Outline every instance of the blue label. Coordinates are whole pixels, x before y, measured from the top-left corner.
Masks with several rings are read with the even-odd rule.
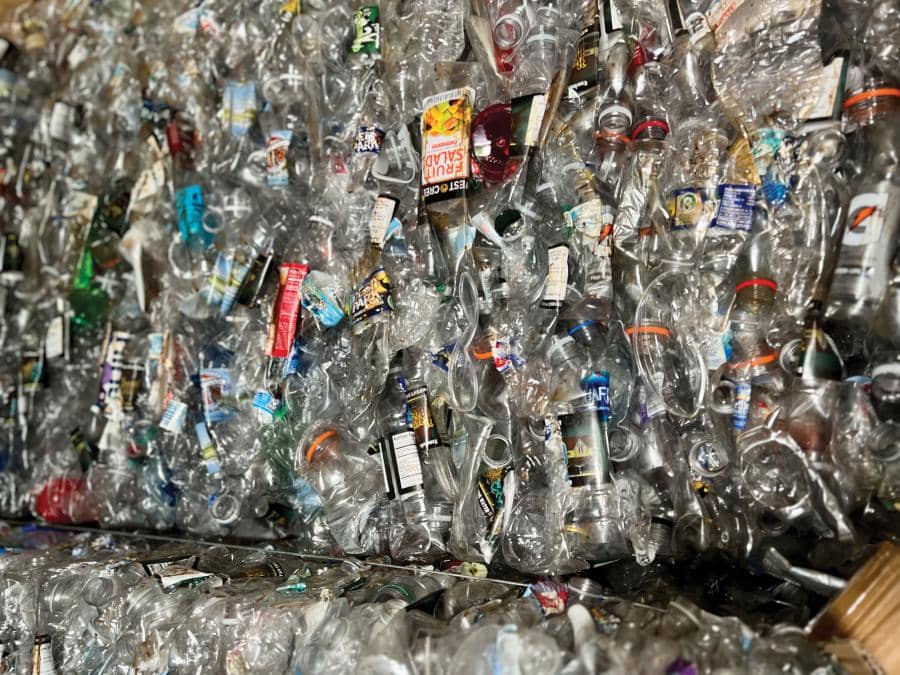
[[[190,247],[202,246],[204,248],[212,243],[214,236],[203,228],[203,218],[205,206],[201,185],[191,185],[179,189],[176,193],[176,204],[178,224],[183,242]]]
[[[717,192],[718,206],[716,214],[710,226],[731,230],[749,232],[752,226],[753,212],[756,195],[756,186],[747,185],[723,184],[718,186]]]
[[[738,431],[743,430],[746,426],[750,409],[750,403],[752,387],[749,382],[738,382],[735,386],[735,401],[733,411],[733,428]]]
[[[304,280],[301,289],[301,302],[303,307],[309,311],[320,326],[333,327],[339,324],[344,319],[344,312],[334,300],[315,281],[312,277],[314,275],[308,275]]]
[[[300,340],[296,339],[293,344],[289,355],[285,360],[282,369],[282,378],[286,378],[301,371],[301,365],[302,353]]]
[[[609,384],[609,374],[606,372],[595,372],[584,377],[581,382],[582,390],[585,392],[588,405],[593,409],[598,411],[603,420],[608,420],[610,415]]]
[[[354,153],[367,153],[378,154],[382,145],[385,134],[382,130],[374,126],[361,126],[357,129],[354,147]]]
[[[437,351],[431,354],[431,364],[445,372],[449,372],[449,362],[456,343],[449,343],[444,345]]]
[[[269,418],[274,418],[281,407],[279,399],[270,392],[266,390],[259,390],[255,395],[252,402],[253,407],[257,409],[265,416]]]

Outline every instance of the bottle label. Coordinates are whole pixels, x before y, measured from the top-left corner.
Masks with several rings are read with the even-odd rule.
[[[76,111],[74,107],[62,101],[57,101],[52,108],[49,121],[49,133],[52,139],[65,143],[69,143],[72,139],[72,135],[76,120]]]
[[[840,57],[835,57],[831,62],[820,67],[820,71],[812,76],[812,87],[809,82],[804,84],[804,88],[811,92],[811,96],[803,101],[801,110],[803,119],[812,120],[840,119],[840,113],[843,101],[848,65],[847,59]]]
[[[706,190],[701,188],[684,188],[675,190],[670,193],[666,204],[667,210],[672,220],[670,230],[675,231],[693,229],[704,222],[708,222],[712,205],[707,197]]]
[[[682,17],[682,25],[689,31],[691,42],[696,44],[698,42],[710,32],[710,27],[706,15],[701,12],[697,11]]]
[[[280,187],[288,185],[289,181],[288,160],[288,152],[293,134],[291,130],[276,130],[271,132],[267,142],[266,151],[266,161],[267,183],[268,187]]]
[[[521,368],[526,364],[526,360],[519,353],[520,346],[517,338],[510,336],[502,336],[495,340],[492,347],[492,352],[494,364],[498,372],[503,373],[513,369],[517,369]]]
[[[144,374],[144,365],[134,362],[128,362],[123,364],[121,369],[120,392],[122,408],[124,412],[129,413],[134,411],[138,396],[143,388]]]
[[[0,254],[0,277],[9,282],[16,282],[21,280],[24,275],[24,257],[23,252],[19,244],[18,233],[8,232],[3,234],[2,239],[0,239]]]
[[[69,438],[74,452],[78,458],[79,464],[83,471],[87,471],[92,461],[96,459],[99,451],[91,445],[85,438],[79,426],[75,428],[69,433]]]
[[[540,306],[549,309],[557,309],[561,307],[565,298],[568,284],[568,263],[569,247],[563,244],[548,249],[548,271],[545,289]]]
[[[243,260],[239,258],[234,258],[231,267],[228,282],[224,289],[220,306],[220,312],[223,316],[228,314],[231,310],[238,294],[246,279],[250,270],[250,266]]]
[[[166,591],[179,587],[188,586],[193,587],[205,580],[210,579],[214,576],[212,573],[204,572],[194,569],[182,567],[178,565],[170,565],[155,574],[163,590]]]
[[[381,249],[388,236],[394,216],[399,200],[387,195],[379,195],[376,199],[369,223],[370,240],[372,244]]]
[[[175,556],[163,558],[156,558],[141,560],[141,564],[147,576],[153,576],[158,574],[170,567],[175,566],[183,568],[192,569],[198,564],[198,558],[195,554],[185,556]]]
[[[449,365],[452,354],[455,347],[455,343],[448,343],[443,345],[436,351],[431,353],[431,364],[446,373],[449,372]]]
[[[254,396],[252,403],[253,407],[257,410],[257,417],[262,423],[266,424],[273,423],[281,408],[280,400],[273,394],[266,390],[259,390]]]
[[[566,455],[567,471],[570,482],[573,487],[579,487],[591,484],[598,480],[596,454],[600,449],[603,442],[600,416],[594,411],[586,411],[560,416],[560,428]]]
[[[469,146],[470,140],[471,106],[475,91],[470,88],[458,88],[425,99],[421,124],[422,142],[422,166],[423,196],[426,204],[462,196],[467,188],[470,168]]]
[[[129,181],[120,179],[114,182],[112,189],[102,194],[98,202],[98,208],[95,213],[95,226],[117,233],[121,238],[128,229],[129,225],[126,218],[131,197],[131,185]]]
[[[172,399],[167,403],[159,424],[160,428],[175,434],[179,434],[183,431],[185,422],[187,417],[188,406],[182,402],[176,399]]]
[[[51,639],[50,635],[40,635],[35,636],[32,656],[32,675],[56,675],[55,663],[53,657]]]
[[[365,6],[356,10],[354,17],[354,40],[351,46],[351,52],[355,54],[379,54],[381,33],[380,29],[379,10],[378,6]]]
[[[597,84],[599,75],[599,61],[600,39],[599,26],[595,24],[583,29],[577,44],[572,66],[569,74],[568,93],[569,98],[577,100],[581,94]]]
[[[187,246],[205,248],[211,244],[214,238],[213,233],[208,232],[203,226],[203,217],[205,209],[204,199],[201,186],[197,185],[191,185],[179,189],[176,193],[176,204],[178,225],[182,240]]]
[[[232,256],[219,252],[210,275],[205,294],[207,301],[210,305],[220,305],[222,301],[225,288],[230,278],[233,260]]]
[[[710,225],[711,227],[737,231],[749,232],[752,226],[753,212],[756,195],[756,187],[752,185],[720,184],[717,189],[717,199],[718,203],[716,213]]]
[[[610,386],[609,374],[605,371],[601,372],[594,372],[584,377],[581,382],[581,386],[582,390],[585,394],[585,404],[600,414],[601,421],[608,421],[610,414],[610,403],[609,396]]]
[[[511,157],[524,156],[528,148],[537,145],[546,107],[546,96],[541,94],[513,98],[511,102],[511,111],[512,133],[509,152]]]
[[[286,379],[292,375],[297,374],[300,370],[302,355],[301,341],[298,336],[293,345],[291,351],[290,356],[285,359],[282,368],[282,379]]]
[[[440,442],[438,437],[435,423],[431,412],[428,388],[425,384],[408,389],[406,393],[406,403],[411,419],[411,424],[419,450],[424,450],[438,446]]]
[[[512,468],[510,464],[499,467],[484,467],[478,476],[477,483],[478,491],[477,498],[479,507],[488,523],[489,531],[494,526],[496,516],[501,512],[504,505],[503,480]]]
[[[391,435],[388,439],[380,439],[380,454],[387,497],[391,499],[404,498],[409,495],[420,491],[424,488],[421,463],[414,433],[410,430]]]
[[[367,153],[377,155],[380,151],[386,133],[381,129],[375,126],[359,126],[356,132],[354,146],[354,153],[358,154]]]
[[[729,330],[721,335],[714,335],[705,342],[703,352],[707,370],[716,370],[729,361],[731,356],[731,335]]]
[[[237,294],[237,302],[245,306],[253,306],[267,278],[269,271],[272,267],[273,256],[272,252],[268,252],[257,255],[252,264]]]
[[[256,86],[254,82],[240,82],[229,80],[225,82],[221,114],[221,118],[231,134],[238,137],[245,136],[249,131],[256,118],[257,108]]]
[[[300,306],[301,285],[309,270],[308,265],[297,263],[283,263],[279,268],[279,286],[274,305],[269,327],[265,351],[265,355],[277,358],[284,358],[288,356],[294,341]]]
[[[353,297],[351,318],[354,332],[359,332],[374,318],[386,313],[393,311],[393,303],[391,282],[384,268],[380,266],[363,279]]]
[[[688,461],[694,480],[702,480],[722,474],[728,465],[729,461],[727,456],[717,444],[709,442],[699,442],[690,450]]]
[[[878,242],[881,235],[885,218],[884,216],[889,196],[886,192],[869,192],[856,195],[852,198],[849,206],[847,224],[843,239],[843,246],[854,247],[866,246]]]
[[[225,403],[228,399],[232,399],[235,393],[233,377],[230,369],[224,368],[202,368],[200,372],[200,379],[204,416],[207,424],[211,425],[229,420],[234,416],[236,411]]]
[[[137,204],[147,201],[160,192],[166,184],[166,177],[164,156],[160,148],[159,141],[151,134],[146,141],[148,152],[152,160],[150,166],[142,171],[139,175],[132,192],[132,203]]]
[[[119,331],[109,332],[106,341],[102,366],[100,384],[97,401],[93,410],[109,415],[122,409],[122,400],[120,387],[122,376],[122,356],[125,348],[132,337],[130,333]]]
[[[65,357],[67,361],[69,357],[70,341],[70,318],[68,314],[59,314],[50,321],[48,327],[45,342],[45,358],[50,359]]]
[[[579,234],[586,245],[593,254],[598,256],[611,255],[611,236],[615,212],[613,208],[604,205],[601,199],[592,199],[577,206],[563,214],[569,229],[574,232]]]
[[[207,471],[208,475],[218,475],[221,471],[221,461],[215,445],[209,434],[207,426],[204,422],[200,422],[195,425],[195,432],[198,439],[201,450],[201,457]]]
[[[320,326],[333,327],[337,325],[343,320],[345,313],[331,295],[317,284],[312,275],[305,279],[301,288],[302,300],[302,305],[313,317]]]
[[[734,430],[741,431],[745,429],[749,415],[752,390],[752,386],[750,382],[737,382],[735,386],[735,399],[732,420]]]

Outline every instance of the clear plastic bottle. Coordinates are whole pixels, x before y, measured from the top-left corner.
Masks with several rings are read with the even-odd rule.
[[[883,88],[863,90],[847,98],[844,104],[846,119],[859,127],[855,133],[859,153],[855,159],[859,172],[852,186],[846,226],[828,298],[827,315],[832,320],[845,323],[858,320],[872,321],[873,313],[882,301],[890,279],[890,264],[895,251],[900,223],[900,192],[896,185],[897,170],[900,165],[900,126],[897,113],[900,96],[886,92]]]
[[[550,350],[550,357],[559,378],[553,398],[562,413],[559,418],[562,440],[566,449],[568,475],[572,488],[572,503],[567,511],[564,531],[571,554],[590,560],[612,560],[626,553],[624,537],[620,529],[618,510],[618,496],[613,485],[610,470],[608,427],[610,412],[610,380],[608,372],[596,372],[589,358],[577,349],[573,339],[566,337],[555,341]]]
[[[377,464],[367,453],[362,444],[354,440],[345,429],[322,423],[310,426],[298,445],[295,466],[298,472],[307,479],[321,497],[326,518],[332,535],[345,554],[363,554],[373,551],[378,535],[373,526],[373,516],[382,498]]]

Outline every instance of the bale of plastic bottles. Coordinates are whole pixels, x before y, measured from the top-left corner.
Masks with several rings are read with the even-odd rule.
[[[831,592],[829,578],[847,578],[880,543],[900,535],[900,3],[896,0],[388,0],[370,5],[334,0],[32,0],[0,21],[0,518],[281,542],[308,554],[433,565],[453,559],[524,577],[587,574],[607,564],[647,570],[718,560]]]

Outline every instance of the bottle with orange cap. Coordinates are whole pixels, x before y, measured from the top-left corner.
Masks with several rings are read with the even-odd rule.
[[[856,127],[851,139],[855,151],[853,159],[856,176],[851,185],[851,198],[839,256],[828,296],[827,315],[831,321],[846,323],[861,320],[874,323],[876,309],[882,301],[890,279],[890,263],[896,249],[900,230],[900,183],[898,179],[900,164],[900,89],[866,81],[864,89],[848,97],[844,103],[844,122]]]

